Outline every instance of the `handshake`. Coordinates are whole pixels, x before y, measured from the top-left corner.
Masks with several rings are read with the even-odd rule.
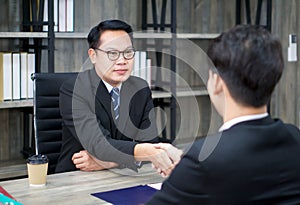
[[[172,171],[179,162],[183,153],[183,152],[172,145],[168,143],[159,143],[155,144],[147,143],[142,143],[135,146],[134,154],[135,160],[140,161],[151,161],[153,166],[158,172],[160,174],[165,177],[170,175]]]
[[[172,171],[179,162],[183,153],[183,152],[172,145],[168,143],[154,143],[156,144],[148,143],[140,143],[135,146],[134,151],[134,157],[136,161],[148,161],[152,162],[153,168],[155,168],[159,174],[165,177],[170,175]],[[118,164],[114,162],[103,161],[96,158],[89,153],[85,150],[81,151],[73,155],[72,160],[75,166],[82,171],[93,171],[113,168],[118,166]]]

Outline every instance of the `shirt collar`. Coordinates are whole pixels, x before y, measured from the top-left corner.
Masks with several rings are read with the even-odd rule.
[[[220,127],[219,132],[221,132],[228,129],[237,124],[245,121],[255,120],[264,118],[268,116],[268,113],[262,113],[264,114],[259,114],[247,115],[235,118],[226,122]]]
[[[114,87],[108,83],[106,81],[102,80],[108,91],[108,93],[112,93],[111,92]],[[122,83],[118,86],[116,87],[119,88],[119,92],[121,89]]]

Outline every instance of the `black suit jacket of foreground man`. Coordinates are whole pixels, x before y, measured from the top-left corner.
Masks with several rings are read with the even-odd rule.
[[[78,152],[85,149],[94,156],[101,156],[100,160],[116,162],[122,167],[127,167],[136,170],[133,154],[135,144],[139,142],[158,142],[156,126],[155,125],[155,117],[150,111],[153,107],[153,103],[149,87],[145,81],[139,78],[131,76],[122,84],[120,95],[120,115],[117,127],[113,118],[111,107],[111,97],[102,81],[93,69],[79,73],[77,77],[66,82],[62,86],[60,92],[60,108],[63,119],[63,142],[61,152],[56,169],[56,172],[72,171],[77,169],[71,159],[74,153]]]
[[[285,124],[279,120],[274,120],[268,117],[262,119],[242,122],[216,135],[212,135],[195,142],[189,151],[173,171],[171,175],[164,183],[161,191],[158,191],[152,200],[147,203],[147,205],[163,205],[167,204],[198,205],[246,205],[251,204],[255,205],[284,204],[300,204],[300,134],[299,129],[292,125]],[[210,147],[211,143],[206,144],[204,148],[204,142],[209,139],[213,142],[219,141],[210,155],[201,161],[201,155],[211,151]],[[204,151],[200,155],[200,150]]]

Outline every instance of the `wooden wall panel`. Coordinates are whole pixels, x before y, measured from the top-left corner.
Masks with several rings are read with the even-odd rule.
[[[88,48],[88,44],[86,39],[57,39],[55,43],[55,71],[58,72],[65,72],[80,71],[82,65],[86,60],[88,57],[87,52]]]
[[[189,2],[192,9],[190,13],[190,17],[187,13],[180,13],[184,19],[181,22],[179,17],[179,21],[180,23],[178,31],[182,32],[203,33],[219,33],[226,29],[232,27],[235,23],[235,0],[195,0],[191,1],[184,1],[185,3]],[[183,29],[181,31],[180,25],[185,23],[187,22],[191,22],[189,30]]]
[[[107,19],[118,18],[124,20],[128,22],[137,30],[137,22],[141,23],[140,22],[140,15],[136,15],[141,12],[141,1],[137,0],[100,0],[102,1],[96,0],[84,0],[86,1],[78,0],[74,0],[75,10],[75,32],[88,32],[91,28],[101,21]]]
[[[8,121],[9,117],[9,110],[0,110],[0,131],[0,160],[4,160],[9,158],[9,125]]]
[[[295,82],[296,84],[296,96],[298,96],[298,98],[295,103],[296,104],[296,108],[295,111],[292,112],[296,114],[296,121],[293,123],[296,124],[300,129],[300,62],[299,64],[300,58],[300,51],[299,47],[300,39],[299,34],[300,36],[300,2],[298,1],[296,1],[296,10],[297,8],[296,14],[297,24],[296,33],[298,36],[297,41],[298,39],[298,44],[297,42],[298,48],[297,47],[298,55],[298,62],[296,66],[297,72],[297,82]]]
[[[21,151],[23,144],[23,132],[22,134],[23,128],[22,121],[23,113],[19,111],[21,110],[19,109],[0,109],[0,160],[17,159],[18,159],[22,156]]]
[[[300,118],[299,114],[300,110],[300,77],[299,50],[299,45],[300,23],[299,19],[300,17],[299,13],[300,11],[300,2],[297,0],[291,0],[287,1],[283,0],[273,0],[273,16],[272,33],[276,34],[280,39],[282,43],[283,47],[283,54],[285,62],[285,67],[284,72],[279,84],[276,89],[272,99],[271,108],[272,114],[276,117],[281,117],[284,121],[300,126]],[[288,34],[297,34],[298,42],[298,62],[287,62],[288,38]]]

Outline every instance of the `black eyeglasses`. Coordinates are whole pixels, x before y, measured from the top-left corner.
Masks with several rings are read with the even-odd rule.
[[[107,54],[109,60],[114,61],[115,61],[120,58],[120,53],[122,53],[124,58],[124,59],[129,60],[133,58],[135,54],[135,52],[134,48],[129,48],[123,51],[113,50],[105,51],[99,48],[93,48],[95,49],[103,52]]]

